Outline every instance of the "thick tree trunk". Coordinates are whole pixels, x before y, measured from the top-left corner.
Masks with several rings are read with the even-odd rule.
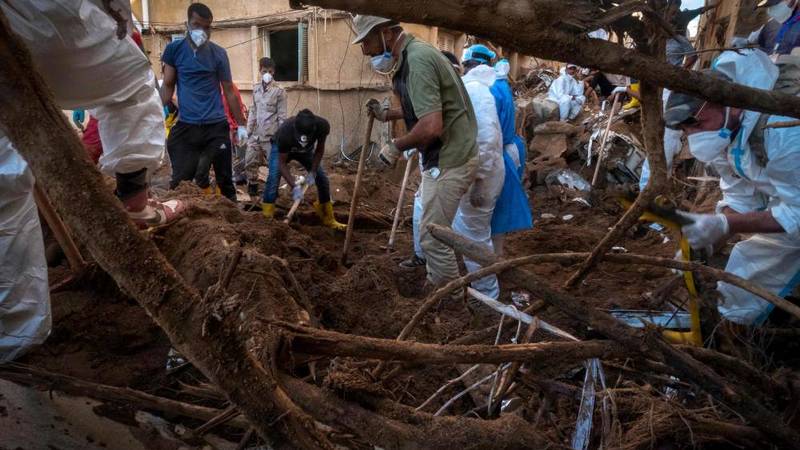
[[[11,31],[4,16],[0,14],[0,75],[0,123],[17,149],[25,159],[66,223],[87,247],[99,265],[112,276],[122,290],[136,300],[165,332],[175,347],[186,356],[235,403],[265,439],[286,438],[296,446],[306,448],[331,447],[317,432],[312,420],[288,400],[277,382],[274,372],[246,355],[245,340],[218,323],[209,323],[209,312],[225,300],[224,293],[204,299],[178,275],[152,242],[138,232],[96,170],[85,156],[85,152],[35,67],[25,46]],[[272,421],[285,413],[285,419],[276,427],[268,426]]]
[[[432,0],[400,1],[348,0],[303,0],[305,4],[391,18],[406,22],[419,23],[464,31],[490,40],[494,43],[536,57],[559,61],[571,62],[582,66],[596,68],[606,72],[625,74],[640,80],[722,104],[764,112],[800,118],[800,98],[769,91],[754,89],[708,77],[696,72],[688,71],[668,64],[661,58],[648,57],[639,52],[610,42],[590,39],[585,34],[565,32],[563,18],[591,6],[591,2],[586,1],[582,7],[571,9],[558,2],[547,1],[499,0],[482,2],[472,1]]]

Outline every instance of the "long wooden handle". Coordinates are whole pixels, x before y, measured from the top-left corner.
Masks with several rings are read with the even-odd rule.
[[[415,157],[412,154],[412,157],[408,159],[398,198],[392,227],[388,244],[388,251],[393,250],[397,228],[398,228],[406,189],[411,170],[414,166],[413,162]]]
[[[289,223],[298,209],[304,198],[301,199],[295,200],[292,205],[283,223]],[[304,197],[309,185],[304,183],[302,190],[303,197]]]
[[[600,167],[604,159],[605,153],[605,145],[607,141],[616,108],[619,102],[619,94],[615,94],[615,96],[609,116],[608,122],[604,133],[601,142],[598,152],[598,156],[596,165],[591,184],[592,187],[595,187],[599,173]]]
[[[355,218],[357,206],[359,191],[368,148],[371,142],[371,136],[374,123],[374,119],[373,115],[368,113],[369,117],[364,140],[360,155],[355,184],[351,197],[351,201],[346,232],[346,236],[341,259],[342,264],[346,263],[353,232],[353,226]]]
[[[35,183],[34,188],[34,197],[39,210],[50,228],[63,251],[73,271],[78,272],[87,265],[75,243],[68,229],[54,209],[49,199],[39,183]]]

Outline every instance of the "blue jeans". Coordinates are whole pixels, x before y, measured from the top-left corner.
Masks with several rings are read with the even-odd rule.
[[[280,178],[280,169],[279,152],[276,144],[273,143],[269,157],[269,167],[268,176],[263,193],[262,203],[275,203],[277,198]],[[315,180],[317,189],[319,202],[323,204],[331,201],[329,180],[321,165],[317,169]],[[287,163],[293,160],[297,161],[309,172],[313,161],[313,154],[294,154],[290,153]]]

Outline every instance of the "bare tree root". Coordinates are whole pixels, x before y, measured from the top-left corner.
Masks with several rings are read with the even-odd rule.
[[[800,446],[800,435],[784,424],[781,417],[755,400],[742,385],[731,385],[726,379],[707,366],[699,362],[686,353],[667,343],[659,333],[642,331],[628,327],[608,314],[590,307],[586,303],[575,297],[555,290],[544,279],[529,271],[515,267],[507,272],[507,277],[515,283],[532,292],[536,292],[541,298],[559,309],[574,319],[581,321],[609,338],[619,342],[629,351],[642,357],[671,365],[682,377],[695,383],[702,389],[729,406],[763,432],[771,441],[791,448]],[[496,263],[499,259],[487,248],[463,237],[446,228],[432,225],[428,228],[433,236],[468,257],[485,266]]]
[[[322,355],[356,357],[370,359],[409,361],[434,364],[479,363],[491,363],[495,364],[514,361],[525,361],[534,365],[545,365],[566,359],[577,363],[590,358],[617,358],[624,355],[611,341],[551,342],[528,344],[484,345],[471,345],[467,346],[428,344],[398,341],[345,334],[286,323],[275,323],[290,332],[292,349],[302,353]]]
[[[667,183],[667,173],[663,145],[663,135],[662,106],[660,91],[653,83],[641,82],[642,123],[645,147],[651,170],[651,176],[645,188],[638,196],[633,204],[592,251],[590,256],[581,264],[579,268],[565,283],[565,287],[570,288],[581,282],[596,264],[624,235],[630,228],[636,224],[647,206],[653,201],[658,194],[664,191]]]

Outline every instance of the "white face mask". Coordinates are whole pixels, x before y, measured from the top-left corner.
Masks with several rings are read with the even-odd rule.
[[[382,41],[384,50],[382,54],[371,57],[371,65],[376,72],[383,75],[390,75],[395,68],[396,62],[392,52],[387,48],[384,36],[381,34]],[[395,46],[400,40],[399,36],[395,43]]]
[[[708,164],[718,157],[726,150],[730,143],[730,131],[726,129],[720,130],[699,132],[688,136],[688,142],[690,150],[693,156],[702,162]]]
[[[273,81],[273,77],[271,73],[264,73],[262,76],[262,80],[265,84],[269,84]]]
[[[772,6],[767,9],[767,13],[771,18],[779,23],[784,23],[792,17],[793,9],[785,1]]]
[[[208,41],[208,37],[205,31],[201,29],[191,29],[189,32],[189,36],[196,47],[200,47]]]

